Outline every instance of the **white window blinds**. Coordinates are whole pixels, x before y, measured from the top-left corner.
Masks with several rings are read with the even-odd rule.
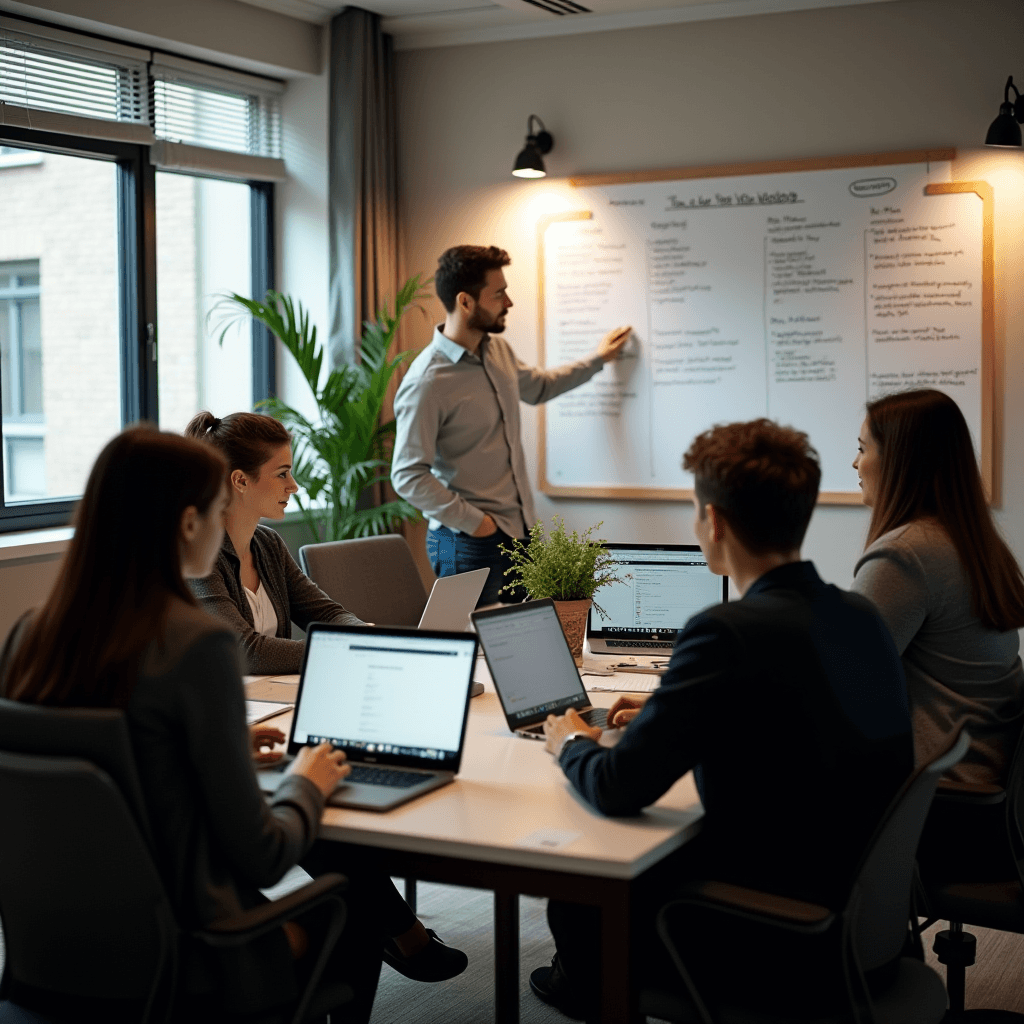
[[[151,145],[151,162],[161,169],[247,180],[282,180],[286,175],[281,153],[281,105],[282,83],[197,62],[0,17],[0,124],[81,136],[98,137]]]
[[[0,123],[35,129],[142,143],[153,141],[149,110],[147,70],[148,51],[39,26],[26,26],[12,19],[0,18]]]
[[[228,176],[273,180],[284,177],[284,166],[281,160],[281,127],[280,100],[284,86],[273,81],[209,66],[164,54],[154,54],[150,70],[153,82],[153,125],[157,138],[163,142],[153,149],[153,162],[162,168]]]

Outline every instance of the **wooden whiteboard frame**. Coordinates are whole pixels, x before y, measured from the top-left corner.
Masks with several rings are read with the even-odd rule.
[[[925,195],[975,193],[983,202],[982,273],[981,402],[981,473],[986,492],[994,504],[999,500],[999,481],[996,476],[993,446],[995,406],[994,393],[995,334],[994,325],[994,252],[993,189],[986,181],[927,184]],[[656,181],[667,181],[906,164],[955,161],[956,148],[937,148],[922,150],[807,159],[669,169],[646,172],[583,175],[569,179],[573,186],[586,187]],[[538,486],[541,492],[551,497],[662,501],[669,500],[694,501],[692,488],[661,488],[626,486],[564,486],[552,484],[547,477],[546,445],[547,429],[545,405],[539,406],[538,459]],[[590,210],[579,210],[540,218],[537,227],[538,257],[538,341],[540,366],[546,365],[545,306],[545,234],[551,223],[593,219]],[[818,498],[818,504],[861,505],[862,497],[859,491],[822,491]]]

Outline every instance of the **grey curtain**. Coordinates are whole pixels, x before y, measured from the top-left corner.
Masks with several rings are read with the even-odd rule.
[[[393,300],[398,285],[398,226],[397,137],[392,38],[380,32],[380,16],[355,7],[347,7],[331,21],[328,188],[330,300],[329,350],[333,366],[353,360],[363,321],[374,318],[384,297]]]

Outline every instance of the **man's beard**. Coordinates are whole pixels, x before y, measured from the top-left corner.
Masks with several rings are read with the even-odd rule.
[[[483,331],[490,334],[498,334],[503,332],[505,328],[505,324],[503,320],[505,313],[504,311],[493,318],[481,307],[477,306],[469,321],[469,328]]]

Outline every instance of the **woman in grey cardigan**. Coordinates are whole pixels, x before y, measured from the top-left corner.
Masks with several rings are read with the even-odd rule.
[[[252,413],[234,413],[221,420],[204,411],[192,419],[185,430],[186,436],[210,442],[228,461],[230,502],[227,510],[225,539],[211,574],[205,578],[189,581],[193,592],[207,610],[226,621],[239,636],[251,674],[299,673],[304,653],[304,641],[292,640],[292,621],[303,630],[313,621],[360,625],[361,620],[332,600],[301,571],[278,533],[259,524],[262,518],[283,519],[289,498],[299,489],[292,475],[291,436],[282,424],[270,417]]]
[[[919,764],[933,758],[964,727],[973,739],[967,757],[949,773],[956,782],[1005,784],[1008,767],[1024,726],[1024,679],[1017,630],[1024,625],[1024,582],[1019,565],[998,531],[988,508],[968,426],[957,404],[942,392],[926,389],[893,394],[868,404],[855,461],[865,502],[872,510],[866,550],[856,565],[852,589],[873,600],[889,627],[904,663],[913,722],[916,760]],[[944,877],[955,877],[976,851],[1006,847],[1000,815],[968,821],[954,811],[933,813],[921,844],[922,868],[938,866]],[[1003,863],[994,870],[997,876],[1008,867]],[[972,867],[972,880],[978,880],[978,868]]]
[[[998,532],[986,503],[970,433],[959,407],[946,394],[929,389],[897,393],[869,403],[854,464],[860,477],[864,503],[873,509],[867,546],[855,569],[854,589],[877,604],[903,657],[914,721],[916,756],[918,764],[935,756],[961,726],[969,730],[973,741],[967,757],[950,773],[959,781],[1002,783],[1024,720],[1024,680],[1017,629],[1024,626],[1024,580],[1017,562]]]

